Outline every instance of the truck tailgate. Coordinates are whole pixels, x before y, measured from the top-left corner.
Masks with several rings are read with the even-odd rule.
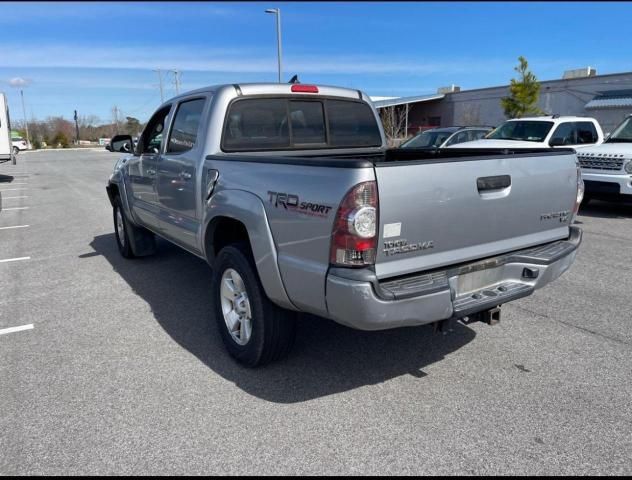
[[[377,163],[375,168],[379,194],[379,209],[380,235],[375,269],[377,276],[382,279],[469,261],[568,237],[571,219],[576,197],[577,181],[576,154],[571,151],[548,151],[542,152],[483,155],[451,158],[385,162]]]

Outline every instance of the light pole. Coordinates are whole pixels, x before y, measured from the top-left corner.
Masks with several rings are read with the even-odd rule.
[[[265,13],[275,14],[276,18],[277,36],[278,61],[278,82],[282,84],[282,63],[281,30],[281,13],[279,8],[274,8],[272,9],[266,9]]]
[[[23,89],[20,89],[21,100],[22,104],[23,114],[25,126],[25,131],[27,139],[27,148],[29,148],[31,144],[30,145],[30,140],[28,128],[28,123],[25,110],[25,105],[24,100]]]

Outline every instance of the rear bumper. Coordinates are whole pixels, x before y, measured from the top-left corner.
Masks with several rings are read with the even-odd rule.
[[[547,244],[441,270],[379,282],[372,272],[364,270],[331,269],[327,279],[326,299],[329,317],[339,323],[361,330],[380,330],[406,326],[422,325],[445,319],[460,318],[527,296],[561,276],[573,264],[583,232],[577,227],[571,227],[571,234],[568,239]]]
[[[586,173],[582,170],[582,178],[584,181],[586,194],[594,194],[615,195],[617,194],[632,195],[632,175],[626,174]]]

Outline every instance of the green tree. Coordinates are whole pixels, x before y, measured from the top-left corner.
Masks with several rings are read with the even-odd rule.
[[[126,118],[126,122],[124,126],[124,131],[128,134],[133,136],[137,136],[141,132],[142,128],[140,121],[136,118],[128,116]]]
[[[67,136],[64,132],[59,132],[53,137],[52,141],[53,147],[57,147],[59,145],[63,148],[68,148],[70,142]]]
[[[510,95],[501,99],[501,104],[505,114],[509,118],[519,118],[528,115],[539,115],[543,113],[537,106],[540,90],[540,85],[535,76],[532,72],[528,70],[528,61],[521,56],[518,59],[521,64],[513,69],[519,74],[519,79],[512,79],[510,87]]]

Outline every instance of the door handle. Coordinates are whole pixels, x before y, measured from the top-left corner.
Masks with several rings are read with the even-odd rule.
[[[207,192],[206,199],[209,200],[214,190],[214,188],[216,184],[219,177],[219,173],[218,171],[213,169],[209,169],[207,172]]]
[[[511,186],[511,176],[507,175],[501,175],[499,176],[479,177],[477,180],[477,187],[479,192],[494,191],[501,190],[507,188]]]
[[[155,176],[156,175],[156,171],[152,169],[148,169],[146,170],[147,174],[147,175],[151,176]]]
[[[192,174],[187,172],[181,172],[180,175],[181,178],[185,180],[190,180],[192,178]]]

